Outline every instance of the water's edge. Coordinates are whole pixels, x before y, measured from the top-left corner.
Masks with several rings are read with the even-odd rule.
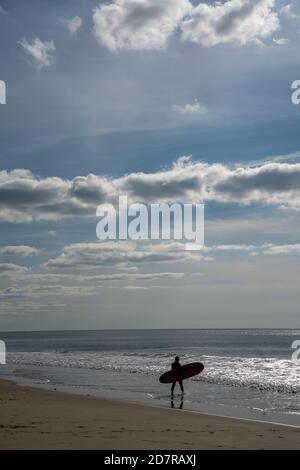
[[[99,388],[93,386],[57,383],[52,384],[51,382],[29,378],[25,375],[14,376],[12,372],[8,370],[6,374],[2,368],[0,375],[0,379],[11,381],[18,386],[44,390],[46,391],[57,392],[85,397],[91,397],[109,399],[136,404],[165,409],[172,408],[171,403],[171,397],[168,393],[161,395],[153,395],[150,393],[143,393],[135,391],[113,389],[109,387]],[[204,403],[197,403],[189,399],[189,393],[182,398],[181,394],[176,393],[173,402],[173,408],[185,412],[190,412],[213,416],[266,423],[292,427],[300,429],[300,419],[299,414],[283,413],[275,411],[274,412],[260,409],[257,410],[244,407],[240,405],[234,406]],[[113,372],[112,374],[116,380],[120,376]],[[183,409],[179,408],[183,403]],[[135,378],[139,379],[139,374]]]

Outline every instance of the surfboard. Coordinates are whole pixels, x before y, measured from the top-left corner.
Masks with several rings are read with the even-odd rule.
[[[202,372],[204,368],[203,364],[199,362],[197,362],[188,364],[182,366],[183,379],[187,379],[197,375]],[[173,370],[171,370],[167,372],[160,376],[159,380],[160,382],[165,384],[172,383],[179,380],[180,378],[177,372]]]

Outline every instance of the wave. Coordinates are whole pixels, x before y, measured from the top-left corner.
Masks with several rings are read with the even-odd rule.
[[[199,359],[197,355],[187,354],[180,356],[183,363],[193,362],[201,360],[205,366],[204,372],[200,375],[193,378],[192,380],[215,384],[221,384],[234,387],[245,387],[254,389],[290,393],[300,393],[299,379],[300,373],[300,366],[287,359],[252,357],[203,356]],[[46,367],[79,368],[117,372],[159,375],[169,369],[173,354],[167,352],[139,353],[122,353],[76,352],[65,351],[39,352],[19,352],[9,353],[7,359],[8,363],[18,365],[28,365]]]

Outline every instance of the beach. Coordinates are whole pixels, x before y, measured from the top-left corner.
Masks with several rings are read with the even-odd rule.
[[[292,363],[289,345],[300,336],[300,330],[204,330],[115,330],[24,332],[1,333],[7,347],[7,364],[0,367],[0,379],[8,380],[23,386],[44,388],[48,390],[120,400],[170,408],[170,387],[159,382],[159,376],[169,370],[176,352],[183,365],[200,361],[205,366],[202,373],[186,381],[183,409],[205,413],[263,420],[300,426],[300,365]],[[177,398],[175,408],[179,405]]]
[[[200,413],[141,405],[121,401],[82,396],[18,386],[11,382],[0,380],[0,391],[1,420],[0,425],[0,449],[105,449],[109,450],[140,449],[191,449],[195,450],[210,449],[300,449],[300,429],[273,424],[207,415]]]

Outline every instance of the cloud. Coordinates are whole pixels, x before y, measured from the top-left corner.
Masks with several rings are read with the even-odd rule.
[[[205,246],[203,250],[205,251],[203,252],[251,252],[257,248],[253,245],[238,244],[234,245],[233,244],[229,244],[227,245],[221,245]]]
[[[272,243],[264,243],[259,245],[221,245],[209,246],[204,248],[204,252],[212,253],[221,252],[229,252],[231,253],[236,252],[247,253],[251,255],[279,255],[295,255],[300,254],[300,244],[284,244],[280,245]]]
[[[222,44],[231,44],[244,45],[250,43],[262,44],[262,41],[280,29],[278,14],[275,10],[275,0],[230,0],[221,2],[209,3],[200,2],[196,6],[189,0],[128,0],[115,0],[110,3],[101,4],[94,9],[93,18],[94,24],[93,28],[95,36],[102,45],[113,51],[124,49],[142,50],[161,49],[165,48],[171,35],[178,32],[182,40],[195,43],[205,47],[210,47]],[[292,15],[292,9],[288,6],[280,11],[283,13]]]
[[[108,200],[113,190],[109,181],[105,178],[89,175],[85,177],[77,177],[72,180],[64,180],[58,177],[54,177],[41,179],[33,175],[29,170],[0,171],[0,220],[4,220],[10,222],[29,222],[33,220],[56,220],[68,217],[81,217],[95,215],[95,211],[96,205]]]
[[[273,38],[273,43],[277,45],[282,46],[287,45],[289,43],[289,39],[285,38],[277,38],[279,39]]]
[[[294,162],[300,158],[300,151],[297,151],[286,154],[280,155],[273,155],[268,157],[262,161],[263,160],[253,160],[248,162],[248,166],[259,166],[263,164],[269,163],[280,162],[280,163],[285,162]],[[243,164],[245,165],[245,161]],[[239,167],[241,164],[240,162]]]
[[[261,248],[262,253],[266,255],[285,255],[300,254],[300,244],[289,244],[283,245],[267,244],[263,244]]]
[[[15,256],[19,256],[23,257],[32,256],[38,255],[41,252],[38,249],[30,246],[22,245],[12,245],[10,246],[0,246],[0,254],[4,255]]]
[[[137,200],[150,202],[161,201],[170,201],[174,200],[181,201],[185,199],[198,201],[203,197],[202,184],[202,180],[201,175],[193,172],[194,165],[190,165],[188,158],[183,157],[169,170],[149,174],[143,173],[133,173],[119,179],[116,183],[120,191],[124,191],[130,195],[133,199]]]
[[[77,34],[82,25],[82,19],[78,16],[76,16],[71,19],[68,19],[64,20],[64,23],[68,30],[70,34],[74,36],[75,35]]]
[[[57,269],[61,268],[66,269],[87,269],[96,268],[100,266],[110,266],[151,263],[156,262],[162,263],[165,262],[172,262],[176,260],[207,260],[210,258],[205,258],[199,251],[195,252],[186,251],[184,243],[176,242],[169,242],[153,244],[148,241],[144,244],[125,241],[118,241],[114,242],[84,243],[78,243],[65,246],[60,255],[53,259],[48,260],[44,267]],[[133,280],[137,274],[133,274],[132,276]]]
[[[262,40],[270,36],[280,28],[278,16],[274,10],[275,0],[229,0],[225,2],[215,2],[214,4],[202,3],[198,4],[193,10],[188,18],[184,19],[181,24],[182,35],[182,39],[186,41],[190,41],[205,47],[210,47],[222,44],[231,44],[244,45],[250,43],[261,43]]]
[[[31,61],[34,66],[39,70],[43,68],[49,67],[53,62],[53,58],[50,52],[54,52],[56,48],[55,47],[54,41],[47,41],[43,42],[36,36],[32,41],[28,41],[24,39],[19,43],[24,51]]]
[[[138,284],[129,286],[138,289],[147,289],[145,282],[160,280],[181,280],[186,274],[178,272],[171,272],[137,273],[127,272],[107,274],[97,274],[95,275],[75,273],[77,274],[39,273],[34,273],[24,270],[19,271],[14,264],[13,266],[6,266],[2,268],[3,276],[12,278],[16,284],[0,290],[0,296],[2,303],[6,300],[41,300],[47,297],[47,302],[54,300],[56,303],[57,297],[86,297],[97,294],[99,289],[103,287],[103,282],[108,283],[105,287],[114,287],[123,288],[130,287],[125,283],[132,282],[144,283],[144,285]],[[18,275],[11,276],[16,270]],[[0,263],[0,278],[1,276],[1,265]]]
[[[148,290],[149,288],[150,287],[141,286],[131,285],[127,285],[129,286],[124,286],[123,289],[133,291],[144,290]]]
[[[198,102],[197,98],[193,103],[189,104],[181,105],[173,105],[172,109],[177,112],[184,115],[202,115],[206,113],[206,108]]]
[[[288,207],[300,209],[300,163],[268,163],[252,167],[238,167],[232,168],[223,164],[192,163],[188,158],[182,158],[171,169],[151,174],[139,173],[130,174],[123,178],[119,179],[117,183],[122,190],[127,190],[131,197],[144,201],[152,202],[157,200],[193,202],[206,201],[214,201],[224,203],[230,203],[245,204],[258,203]]]
[[[271,163],[252,168],[239,168],[229,172],[225,171],[223,177],[215,183],[213,190],[216,196],[222,194],[224,201],[235,201],[240,197],[242,202],[246,203],[257,202],[261,201],[265,203],[279,205],[286,205],[299,208],[299,202],[300,164],[278,163]]]
[[[13,277],[25,274],[29,271],[29,268],[11,263],[0,263],[0,277]]]
[[[300,17],[300,15],[296,14],[294,11],[294,5],[295,4],[291,3],[286,5],[282,8],[281,7],[280,14],[282,15],[289,19],[299,19]]]
[[[96,294],[98,289],[103,286],[84,286],[46,285],[36,285],[28,284],[24,286],[15,286],[0,290],[0,299],[14,299],[23,298],[40,299],[44,297],[52,297],[57,298],[58,296],[71,297],[76,297],[81,296],[87,297],[93,294]]]
[[[19,223],[43,220],[53,221],[68,218],[95,217],[97,206],[102,203],[117,203],[118,195],[128,195],[128,202],[152,203],[167,202],[199,203],[203,200],[223,203],[247,204],[258,203],[300,210],[300,163],[265,162],[260,165],[231,167],[223,164],[211,164],[200,162],[193,162],[187,157],[182,157],[172,167],[153,173],[131,173],[119,178],[110,178],[92,174],[68,180],[57,177],[39,178],[27,170],[0,171],[0,221]]]
[[[88,274],[81,271],[75,273],[77,274],[45,273],[40,273],[36,274],[30,273],[30,280],[41,283],[46,283],[49,285],[52,283],[86,283],[90,285],[101,282],[131,281],[140,281],[155,280],[164,278],[171,279],[181,279],[186,274],[179,272],[153,272],[155,273],[122,272],[99,274]],[[85,265],[87,267],[91,266]]]
[[[93,18],[93,28],[95,36],[102,45],[113,51],[121,49],[132,49],[139,50],[162,49],[166,47],[169,38],[176,30],[180,22],[193,8],[189,0],[115,0],[110,3],[101,4],[94,9]]]
[[[154,263],[192,262],[209,261],[213,259],[210,255],[235,254],[250,255],[267,254],[279,254],[300,253],[300,245],[278,245],[267,243],[255,245],[239,244],[225,244],[205,246],[202,251],[192,252],[185,251],[184,243],[171,241],[165,241],[161,243],[145,242],[144,244],[125,241],[118,241],[114,242],[84,243],[76,243],[65,246],[57,257],[49,260],[43,265],[50,270],[46,273],[30,273],[30,280],[41,283],[86,283],[90,285],[106,282],[127,281],[140,281],[155,280],[164,278],[171,279],[180,279],[185,275],[181,272],[172,271],[143,273],[130,271],[130,266],[145,266]],[[94,271],[100,268],[115,268],[119,266],[126,267],[126,272],[103,273],[99,274]],[[28,277],[26,272],[24,278]]]

